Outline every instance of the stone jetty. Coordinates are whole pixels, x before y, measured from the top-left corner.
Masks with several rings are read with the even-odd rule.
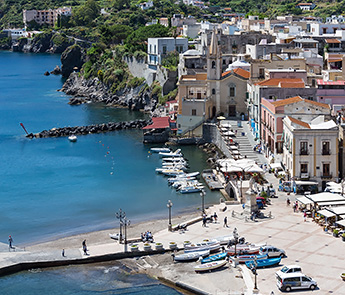
[[[84,135],[104,132],[108,132],[117,130],[130,129],[140,129],[146,126],[151,123],[151,120],[138,119],[138,120],[129,121],[121,122],[111,122],[100,124],[96,124],[85,126],[66,127],[58,128],[53,128],[49,130],[44,130],[40,132],[35,134],[31,133],[26,136],[30,138],[36,137],[36,138],[59,137],[65,137],[73,135]]]

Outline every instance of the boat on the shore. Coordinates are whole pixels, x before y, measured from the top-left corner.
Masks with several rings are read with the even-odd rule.
[[[256,257],[256,259],[257,261],[265,259],[269,258],[268,257],[267,255],[257,255],[253,254],[255,255],[241,255],[237,256],[238,262],[240,263],[244,263],[250,261],[254,261]],[[235,257],[234,256],[230,256],[229,260],[234,261],[235,259]]]
[[[220,268],[226,265],[227,261],[225,260],[221,260],[219,261],[215,261],[208,263],[203,264],[195,266],[194,268],[195,272],[200,272],[209,271]]]
[[[164,148],[153,148],[149,149],[152,150],[150,151],[156,153],[163,152],[167,153],[171,152],[170,148],[166,148],[162,147]]]
[[[236,247],[236,254],[239,255],[244,255],[255,254],[259,253],[260,249],[260,246],[255,246],[244,244],[237,244]],[[235,246],[231,246],[225,250],[230,255],[235,255]]]
[[[207,263],[209,263],[215,261],[222,260],[226,258],[228,254],[225,252],[217,254],[216,254],[203,259],[201,261],[202,264]]]
[[[77,140],[77,136],[76,135],[72,135],[68,137],[68,140],[71,142],[76,142]]]
[[[186,253],[190,252],[199,251],[210,250],[210,252],[214,252],[219,250],[220,248],[220,244],[216,242],[201,242],[203,243],[199,243],[187,245],[185,246],[184,251]]]
[[[199,251],[187,253],[182,254],[178,255],[171,254],[173,255],[174,261],[182,262],[193,261],[197,260],[201,257],[205,257],[209,255],[210,253],[209,249],[204,251]]]
[[[281,261],[281,257],[277,257],[279,258],[271,258],[259,260],[256,261],[257,266],[256,267],[259,268],[269,267],[271,266],[278,265]],[[245,262],[246,266],[251,269],[255,267],[254,262],[253,260],[251,261],[249,261]]]
[[[217,237],[211,240],[211,241],[215,242],[219,242],[221,246],[222,245],[227,245],[229,241],[231,241],[233,239],[233,235],[229,235],[227,236],[223,236]]]

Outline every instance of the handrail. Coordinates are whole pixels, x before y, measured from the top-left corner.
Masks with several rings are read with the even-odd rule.
[[[205,118],[204,116],[201,120],[201,121],[198,122],[192,126],[187,128],[187,129],[183,131],[180,135],[181,136],[185,135],[186,133],[192,131],[201,125],[205,122]]]

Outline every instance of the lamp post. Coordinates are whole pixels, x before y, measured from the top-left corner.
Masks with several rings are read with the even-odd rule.
[[[171,207],[173,206],[173,202],[172,204],[171,200],[168,200],[167,206],[169,210],[169,223],[168,230],[171,231],[172,231],[171,215]]]
[[[123,218],[127,217],[126,216],[126,213],[120,208],[118,213],[117,211],[115,215],[118,220],[119,218],[120,224],[120,228],[119,243],[123,242],[122,241],[122,230]]]
[[[202,201],[202,214],[206,213],[205,212],[204,205],[204,198],[206,194],[206,193],[203,189],[200,193],[200,194]]]
[[[235,244],[235,250],[234,257],[236,258],[237,256],[236,249],[238,241],[239,234],[238,233],[237,228],[234,228],[233,233],[234,240]]]
[[[342,178],[341,182],[342,196],[344,196],[345,181],[344,178],[343,180]]]
[[[128,220],[125,216],[122,220],[122,221],[124,228],[124,237],[125,241],[124,242],[124,252],[127,252],[127,227],[130,226],[130,220]]]
[[[257,258],[255,255],[254,260],[254,267],[252,271],[253,271],[254,275],[254,290],[256,291],[258,289],[257,286]]]

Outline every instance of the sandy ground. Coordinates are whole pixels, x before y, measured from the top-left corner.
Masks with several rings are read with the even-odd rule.
[[[109,233],[118,233],[120,228],[114,228],[110,229],[85,233],[66,237],[42,243],[35,244],[31,245],[22,245],[22,247],[25,247],[27,251],[32,251],[32,252],[49,249],[54,250],[59,250],[69,248],[77,248],[81,247],[82,241],[86,239],[87,244],[91,245],[97,245],[109,243],[110,244],[114,243],[113,239],[109,238]],[[168,227],[168,219],[159,219],[157,220],[153,220],[142,222],[136,224],[130,225],[127,234],[129,239],[135,238],[139,238],[141,233],[146,231],[150,231],[154,234]],[[184,213],[176,216],[172,218],[172,225],[182,223],[195,217],[200,216],[200,211],[198,212],[194,212]]]

